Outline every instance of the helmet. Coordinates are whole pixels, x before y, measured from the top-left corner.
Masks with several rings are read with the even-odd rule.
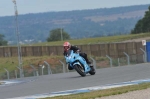
[[[67,51],[71,48],[71,44],[69,42],[65,42],[63,46],[64,46],[64,51]]]

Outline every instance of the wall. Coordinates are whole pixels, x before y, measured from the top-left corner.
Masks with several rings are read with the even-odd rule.
[[[105,57],[107,55],[114,58],[118,58],[123,57],[125,56],[123,52],[125,52],[129,55],[136,55],[143,54],[143,52],[139,49],[141,48],[145,50],[145,48],[142,44],[141,42],[129,42],[125,43],[112,43],[98,44],[82,45],[77,45],[81,50],[83,52],[87,53],[89,55],[97,56],[101,57],[101,56]],[[61,46],[22,46],[21,48],[22,52],[22,56],[24,57],[31,56],[42,56],[49,55],[47,56],[52,55],[63,55],[63,47]],[[16,47],[0,47],[0,57],[14,57],[18,56],[18,48]]]

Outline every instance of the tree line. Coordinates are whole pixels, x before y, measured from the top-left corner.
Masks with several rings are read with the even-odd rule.
[[[39,41],[45,42],[48,36],[49,36],[49,32],[50,30],[62,27],[65,31],[69,33],[69,34],[73,39],[80,38],[95,37],[115,35],[124,34],[130,33],[131,29],[133,29],[137,21],[141,18],[143,17],[139,16],[135,17],[128,18],[130,17],[124,18],[117,18],[119,19],[113,21],[109,20],[101,22],[96,22],[92,20],[94,15],[94,20],[100,17],[101,15],[105,20],[105,15],[106,17],[108,16],[122,14],[135,11],[142,11],[147,9],[148,5],[138,5],[136,6],[117,7],[111,8],[105,8],[95,9],[81,10],[71,11],[51,12],[32,14],[20,15],[18,16],[19,30],[21,41],[24,42],[25,40],[29,40],[34,39],[34,43],[38,42]],[[0,17],[0,33],[4,34],[7,40],[10,41],[15,41],[16,37],[14,29],[15,29],[14,21],[14,16],[10,16],[6,17]],[[92,17],[92,19],[85,19],[88,17]]]
[[[137,22],[134,28],[131,32],[131,34],[145,33],[150,32],[150,5],[148,8],[148,11],[146,11],[144,17]]]
[[[51,30],[48,38],[47,39],[48,42],[53,41],[57,41],[66,40],[70,39],[70,35],[65,31],[63,30],[65,29],[59,28]]]
[[[131,34],[145,33],[150,32],[150,5],[148,8],[148,11],[146,11],[144,17],[137,22],[133,30],[131,30]],[[50,34],[48,40],[47,38],[48,43],[50,41],[54,41],[61,40],[60,37],[60,31],[62,30],[58,29],[53,29],[55,30],[50,31]],[[66,32],[63,33],[64,39],[70,39],[70,35]],[[123,30],[123,27],[120,27],[120,30]],[[117,33],[118,35],[120,34],[118,33]],[[105,35],[104,33],[103,36]],[[95,26],[97,26],[96,24]],[[107,36],[109,36],[108,34]],[[80,32],[79,33],[80,35]]]
[[[3,46],[7,45],[8,42],[4,39],[4,35],[2,34],[0,34],[0,46]]]
[[[41,38],[48,37],[44,39],[46,40],[44,41],[49,41],[47,42],[54,41],[65,40],[74,38],[75,36],[77,37],[81,37],[82,35],[82,39],[85,35],[85,37],[89,36],[87,37],[107,36],[116,35],[121,35],[123,30],[125,34],[126,33],[131,32],[131,34],[144,33],[150,32],[150,5],[145,13],[144,17],[140,19],[139,19],[138,23],[136,20],[139,18],[135,19],[136,18],[127,19],[119,19],[115,21],[107,21],[99,23],[93,22],[89,20],[86,20],[82,18],[81,19],[77,18],[72,19],[73,23],[71,24],[66,25],[65,29],[58,28],[58,26],[53,24],[49,26],[47,23],[47,27],[41,24],[43,23],[39,23],[38,26],[40,28],[44,28],[44,31],[38,30],[36,25],[33,25],[31,30],[29,29],[25,29],[26,31],[24,32],[28,33],[26,32],[30,33],[30,34],[26,35],[29,39],[31,38],[32,40],[32,37],[37,38],[37,39],[43,37]],[[3,38],[6,37],[2,34],[0,34],[0,46],[3,46],[8,44],[8,41]],[[32,29],[37,31],[37,35],[32,35],[31,34],[30,32],[34,32]],[[48,27],[51,27],[51,31],[49,31],[49,35],[46,34],[47,30],[49,29]],[[15,34],[12,33],[9,37],[13,38],[13,36],[11,36]],[[22,22],[19,23],[21,23],[20,27],[24,26]],[[7,26],[8,23],[5,23],[3,24]],[[24,28],[28,27],[28,25],[27,24]],[[112,34],[109,34],[111,30]],[[10,17],[6,18],[9,20]],[[129,23],[130,23],[130,25],[126,25]],[[135,26],[133,27],[132,26],[135,24]],[[38,37],[36,36],[39,35],[41,35]],[[133,28],[135,28],[132,30],[131,29]],[[132,31],[129,31],[129,29],[131,30]],[[69,34],[73,33],[72,34],[72,35]],[[90,10],[93,11],[95,10]],[[35,22],[30,22],[33,23]],[[35,20],[36,22],[36,19]],[[118,31],[115,31],[116,30]]]

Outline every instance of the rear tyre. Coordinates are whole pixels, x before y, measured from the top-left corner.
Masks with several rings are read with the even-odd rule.
[[[94,75],[95,75],[96,72],[93,66],[90,66],[91,70],[90,69],[89,74]]]
[[[83,67],[79,65],[75,65],[74,68],[82,77],[85,77],[86,75],[85,71],[84,73],[84,68]]]

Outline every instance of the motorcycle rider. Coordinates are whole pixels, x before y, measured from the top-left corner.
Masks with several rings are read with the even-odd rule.
[[[90,61],[88,60],[87,55],[86,53],[81,53],[81,52],[77,46],[74,46],[69,43],[70,42],[66,42],[63,44],[64,48],[64,53],[63,53],[65,57],[67,55],[67,51],[72,50],[75,52],[78,52],[80,56],[84,58],[89,66],[92,66]],[[70,66],[68,66],[68,69],[70,70],[74,69]]]

